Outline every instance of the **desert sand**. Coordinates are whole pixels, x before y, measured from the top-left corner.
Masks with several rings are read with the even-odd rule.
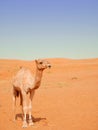
[[[33,106],[32,113],[34,122],[34,126],[25,128],[28,130],[98,130],[98,59],[92,59],[76,60],[68,59],[59,58],[55,59],[48,59],[52,66],[52,68],[50,69],[45,70],[43,75],[42,82],[40,87],[36,92],[33,101]],[[12,113],[12,89],[11,80],[14,74],[19,70],[20,66],[24,66],[30,68],[32,71],[32,73],[35,73],[35,65],[34,61],[9,60],[5,60],[1,59],[0,62],[0,130],[21,130],[22,128],[22,112],[21,107],[19,104],[19,98],[17,101],[17,119],[14,123]]]

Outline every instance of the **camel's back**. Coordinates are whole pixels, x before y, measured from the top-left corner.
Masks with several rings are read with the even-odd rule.
[[[28,88],[32,88],[34,83],[34,77],[29,69],[25,68],[21,68],[13,79],[13,84],[14,86],[26,89]]]

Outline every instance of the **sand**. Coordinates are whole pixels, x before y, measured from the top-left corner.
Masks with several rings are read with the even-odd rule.
[[[53,68],[45,70],[43,75],[42,82],[40,87],[36,92],[33,101],[33,106],[32,113],[34,122],[34,126],[25,128],[28,130],[82,130],[98,130],[98,59],[90,59],[78,60],[62,59],[59,58],[55,59],[48,59],[50,62]],[[0,60],[0,130],[21,130],[22,128],[22,112],[21,107],[19,104],[19,98],[17,101],[17,119],[14,123],[13,121],[12,112],[12,105],[11,80],[14,74],[19,70],[20,66],[25,66],[31,69],[33,74],[34,72],[35,74],[35,65],[34,61],[9,60]]]

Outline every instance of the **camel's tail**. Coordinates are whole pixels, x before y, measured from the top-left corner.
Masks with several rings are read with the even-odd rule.
[[[20,92],[18,91],[16,91],[16,97],[19,97]]]
[[[22,105],[23,101],[21,92],[16,90],[13,88],[13,94],[15,98],[16,101],[16,97],[20,97],[20,105]]]
[[[13,94],[15,97],[19,97],[20,92],[13,87]]]

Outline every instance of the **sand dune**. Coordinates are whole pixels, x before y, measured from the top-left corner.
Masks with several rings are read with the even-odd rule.
[[[51,69],[45,70],[40,88],[37,90],[33,101],[33,108],[32,112],[34,120],[35,123],[33,127],[29,127],[26,129],[31,130],[31,129],[42,130],[98,130],[98,58],[93,59],[75,60],[59,58],[54,58],[56,59],[48,59],[51,63],[52,64],[52,68]],[[19,99],[17,102],[17,118],[16,122],[13,122],[12,115],[12,105],[11,84],[11,80],[14,74],[19,70],[20,66],[25,66],[31,69],[33,74],[34,72],[35,74],[35,65],[34,61],[9,60],[5,60],[1,59],[0,62],[0,130],[21,130],[22,122],[22,118],[21,120],[22,115],[21,108],[19,105]]]

